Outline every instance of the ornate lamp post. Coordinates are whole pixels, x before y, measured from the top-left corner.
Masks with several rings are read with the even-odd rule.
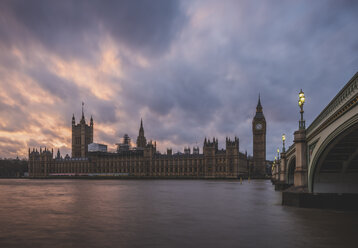
[[[278,147],[277,150],[277,155],[278,161],[280,157],[279,158],[279,153],[280,151]]]
[[[280,177],[279,178],[280,170],[280,158],[279,153],[280,151],[278,147],[277,149],[277,172],[278,176],[277,174],[278,179],[277,177],[278,181]]]
[[[275,155],[275,177],[276,183],[279,179],[279,166],[278,159]]]
[[[286,137],[284,133],[282,136],[283,147],[282,150],[283,154],[285,151],[285,141]]]
[[[303,93],[302,88],[299,93],[299,98],[298,103],[300,108],[301,120],[299,122],[299,129],[305,129],[305,121],[303,119],[303,114],[304,112],[303,107],[305,100],[304,91]]]
[[[272,173],[271,171],[272,177],[274,177],[275,165],[275,159],[272,164],[272,169],[271,167]]]
[[[305,97],[304,93],[301,88],[301,90],[299,93],[299,98],[298,103],[300,108],[301,118],[299,122],[299,130],[295,131],[294,136],[295,149],[296,161],[296,166],[294,174],[294,186],[297,187],[301,187],[305,188],[307,187],[308,177],[307,173],[308,169],[307,158],[307,144],[306,135],[305,122],[303,119],[303,106],[305,102]]]

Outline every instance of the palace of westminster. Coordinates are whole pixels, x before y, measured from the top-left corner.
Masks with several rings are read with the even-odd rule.
[[[131,147],[129,136],[125,135],[122,143],[117,144],[117,152],[107,152],[107,145],[93,143],[93,137],[94,125],[92,116],[88,125],[85,120],[83,109],[81,121],[77,125],[73,115],[72,120],[72,157],[61,158],[59,150],[54,158],[53,150],[43,149],[29,151],[29,161],[28,168],[30,177],[93,176],[129,177],[172,178],[235,178],[244,177],[263,178],[267,173],[266,162],[266,123],[259,98],[252,124],[253,140],[253,158],[239,151],[239,140],[236,136],[233,140],[226,138],[226,149],[218,149],[218,139],[209,140],[205,138],[203,145],[203,153],[200,153],[199,147],[194,147],[192,154],[190,148],[185,148],[183,153],[173,153],[171,149],[167,149],[166,155],[156,151],[156,142],[147,142],[144,132],[142,119],[135,147]]]

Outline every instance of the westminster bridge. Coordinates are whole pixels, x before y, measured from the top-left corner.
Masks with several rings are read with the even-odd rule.
[[[294,134],[294,143],[287,150],[283,149],[280,156],[274,163],[272,179],[277,189],[285,189],[298,192],[304,192],[318,194],[323,193],[354,194],[358,194],[358,71],[306,129],[302,116],[303,112],[304,94],[302,94],[303,98],[300,104],[301,108],[301,119],[298,130]],[[283,136],[283,143],[285,139]]]

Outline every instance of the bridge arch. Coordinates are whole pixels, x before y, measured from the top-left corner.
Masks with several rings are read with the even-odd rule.
[[[358,114],[356,114],[333,131],[322,143],[318,149],[316,154],[312,159],[308,180],[309,191],[317,193],[358,193]]]
[[[286,180],[287,184],[293,185],[294,183],[294,174],[296,166],[296,157],[294,156],[292,156],[289,160],[287,164],[286,175]]]

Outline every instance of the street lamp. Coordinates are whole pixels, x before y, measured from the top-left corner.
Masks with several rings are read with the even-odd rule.
[[[282,152],[285,152],[285,141],[286,137],[284,133],[282,136],[282,140],[283,144]]]
[[[299,122],[299,129],[305,129],[305,121],[303,119],[303,112],[304,114],[303,106],[305,101],[305,97],[304,93],[301,88],[299,94],[299,98],[298,103],[300,108],[301,120]]]
[[[272,169],[272,173],[270,174],[274,174],[275,166],[275,159],[272,164],[272,168],[270,169]]]
[[[280,151],[278,147],[277,150],[277,157],[279,161],[279,153]]]

